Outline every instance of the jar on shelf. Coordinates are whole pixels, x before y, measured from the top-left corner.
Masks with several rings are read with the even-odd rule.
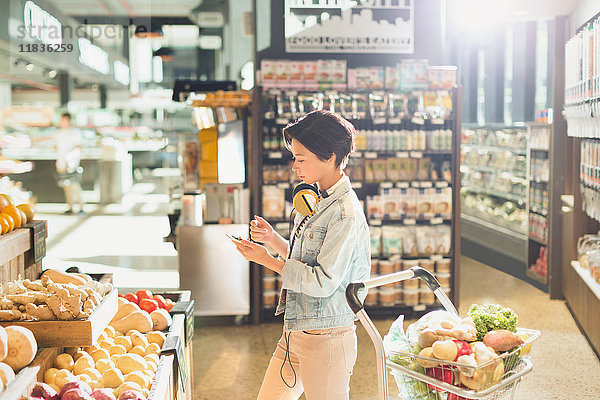
[[[370,288],[364,301],[364,305],[367,306],[377,306],[379,301],[379,288]]]
[[[419,266],[423,268],[429,272],[433,274],[435,271],[435,261],[434,261],[430,259],[423,259],[419,260]]]
[[[406,289],[406,287],[403,291],[403,304],[410,306],[418,305],[419,303],[419,289]]]
[[[380,288],[379,293],[379,302],[381,306],[387,307],[391,307],[395,305],[396,303],[396,292],[395,288],[387,287],[386,288],[385,286]]]
[[[449,273],[437,273],[436,276],[436,278],[442,287],[449,287],[451,283],[450,284],[451,278],[451,274]]]
[[[450,273],[450,266],[451,260],[446,258],[438,260],[437,260],[435,264],[435,272],[440,273]]]
[[[263,276],[263,291],[275,291],[277,288],[277,280],[276,276],[273,275]]]
[[[379,272],[379,260],[375,259],[371,259],[371,275],[380,273]]]
[[[263,291],[263,304],[265,309],[270,309],[275,308],[276,304],[277,296],[277,291],[273,290],[268,290],[270,291]]]
[[[394,263],[388,260],[380,260],[379,263],[379,274],[384,275],[390,274],[394,272]]]
[[[427,287],[425,287],[420,289],[419,300],[420,304],[431,305],[435,303],[436,297],[434,293]]]
[[[390,258],[390,260],[393,264],[393,271],[395,272],[399,272],[403,270],[403,261],[401,257],[399,256],[394,256]]]

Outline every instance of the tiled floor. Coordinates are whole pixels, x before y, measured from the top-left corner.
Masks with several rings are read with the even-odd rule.
[[[161,240],[169,232],[166,195],[161,195],[151,183],[136,185],[135,191],[124,199],[123,204],[106,206],[86,205],[87,216],[64,216],[65,205],[39,204],[37,217],[49,220],[48,254],[44,262],[45,267],[64,267],[76,265],[88,272],[114,272],[117,287],[177,288],[179,284],[177,268],[177,254],[172,245]],[[464,314],[471,303],[495,302],[511,307],[519,314],[519,326],[542,330],[542,336],[533,347],[532,356],[534,368],[521,384],[515,399],[537,399],[600,399],[600,363],[575,324],[563,301],[550,301],[547,295],[525,283],[467,258],[462,258],[460,313]],[[194,342],[194,359],[195,399],[217,400],[222,399],[242,400],[255,398],[272,351],[281,333],[281,323],[236,326],[228,320],[198,319]],[[376,399],[377,386],[374,350],[364,330],[358,327],[359,353],[351,384],[351,399]],[[392,319],[374,321],[381,333],[388,332]],[[389,384],[392,399],[398,393],[392,380]]]

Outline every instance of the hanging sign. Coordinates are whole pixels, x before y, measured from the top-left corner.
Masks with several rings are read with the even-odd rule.
[[[410,54],[414,52],[414,0],[285,0],[285,51],[292,53],[365,53]]]
[[[78,40],[78,44],[80,53],[79,57],[79,61],[83,64],[98,72],[107,75],[110,71],[109,56],[107,52],[95,45],[89,39],[80,37]]]
[[[22,37],[26,37],[30,39],[37,39],[48,45],[62,45],[62,25],[58,20],[58,19],[37,5],[32,1],[27,1],[24,6],[23,19],[24,17],[24,25],[18,28]]]

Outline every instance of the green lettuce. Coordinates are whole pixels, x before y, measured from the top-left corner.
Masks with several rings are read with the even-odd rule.
[[[487,332],[499,329],[505,329],[516,333],[518,319],[517,315],[512,309],[495,304],[484,304],[482,305],[472,304],[468,312],[468,316],[471,317],[476,326],[477,332],[478,332],[477,339],[482,341]]]

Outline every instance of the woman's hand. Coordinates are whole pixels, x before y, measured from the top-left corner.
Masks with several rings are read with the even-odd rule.
[[[236,244],[236,248],[242,255],[246,260],[257,263],[263,265],[266,263],[269,258],[272,258],[265,247],[259,244],[251,242],[247,240],[243,239],[242,241]]]
[[[251,221],[250,225],[250,235],[252,240],[262,243],[269,244],[273,238],[274,232],[272,227],[266,220],[259,216],[255,216],[255,219]]]
[[[282,260],[278,260],[270,255],[265,247],[259,244],[251,242],[247,240],[243,240],[239,243],[236,243],[236,248],[246,260],[260,264],[276,272],[281,274],[284,263]]]

